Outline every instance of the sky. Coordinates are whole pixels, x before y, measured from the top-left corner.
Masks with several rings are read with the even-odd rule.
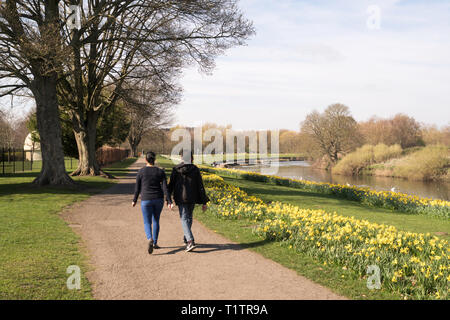
[[[333,103],[342,103],[348,106],[354,118],[358,121],[368,120],[373,115],[385,118],[400,113],[408,114],[423,123],[441,126],[450,124],[450,0],[335,0],[331,1],[319,0],[310,1],[290,0],[240,0],[240,7],[247,18],[253,21],[257,34],[244,46],[230,49],[216,60],[216,67],[211,75],[200,74],[195,66],[187,70],[180,82],[184,89],[183,99],[176,109],[175,124],[194,126],[212,122],[221,125],[231,124],[234,129],[285,129],[298,130],[306,115],[314,110],[321,111]]]

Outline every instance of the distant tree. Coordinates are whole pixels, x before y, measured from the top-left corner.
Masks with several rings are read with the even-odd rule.
[[[364,137],[364,141],[366,144],[375,145],[382,143],[388,145],[400,144],[402,148],[406,148],[421,145],[423,144],[421,133],[421,125],[413,118],[403,114],[397,114],[392,118],[384,119],[373,117],[367,122],[361,122],[359,125],[360,131]]]
[[[145,134],[152,132],[157,132],[157,130],[170,124],[172,120],[173,112],[173,107],[179,100],[181,91],[181,87],[169,82],[173,79],[166,79],[162,82],[160,77],[146,78],[142,78],[136,77],[137,80],[131,81],[125,84],[120,94],[120,100],[123,104],[128,116],[130,124],[127,140],[130,146],[132,152],[132,156],[136,157],[138,153],[137,149]],[[165,78],[171,78],[166,73]]]
[[[404,114],[398,114],[391,120],[392,124],[392,135],[394,139],[394,142],[400,144],[402,148],[406,148],[416,146],[423,144],[422,139],[420,128],[420,124],[412,117],[410,117]]]
[[[338,160],[339,156],[354,150],[357,146],[361,144],[361,139],[356,121],[351,115],[348,107],[342,104],[332,104],[322,113],[315,111],[307,116],[301,127],[302,132],[308,134],[314,143],[313,147],[317,153],[328,158],[331,163],[335,164]]]
[[[395,144],[395,138],[392,131],[392,121],[389,119],[382,119],[374,116],[365,122],[360,122],[359,125],[360,131],[363,136],[365,144],[376,145],[382,143],[387,145],[391,145]]]
[[[440,129],[435,125],[424,125],[421,129],[421,134],[426,145],[434,145],[441,144],[450,147],[450,125],[448,125]]]
[[[280,153],[301,153],[305,151],[305,147],[304,142],[305,142],[302,138],[301,134],[298,132],[287,130],[281,130],[280,133],[279,141],[280,147],[279,145]]]

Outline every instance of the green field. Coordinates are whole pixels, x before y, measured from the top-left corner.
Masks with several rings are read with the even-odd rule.
[[[79,201],[85,200],[90,196],[113,185],[116,180],[99,177],[75,177],[79,187],[72,188],[37,187],[30,184],[38,172],[26,172],[0,178],[0,299],[92,299],[91,288],[84,274],[88,269],[85,256],[80,250],[80,239],[58,215],[64,207]],[[81,290],[67,290],[66,281],[69,275],[66,271],[69,265],[78,265],[81,269]],[[129,158],[103,169],[116,177],[127,174],[127,167],[134,162],[137,158]]]

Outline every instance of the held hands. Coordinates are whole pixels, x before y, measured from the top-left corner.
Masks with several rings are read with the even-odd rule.
[[[174,206],[173,203],[168,203],[167,205],[170,210],[172,210]]]

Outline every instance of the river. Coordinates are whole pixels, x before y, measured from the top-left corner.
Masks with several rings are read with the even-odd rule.
[[[364,176],[352,176],[332,175],[331,172],[321,169],[316,169],[311,167],[307,161],[283,161],[279,163],[279,167],[277,175],[282,177],[309,180],[319,182],[327,182],[335,184],[348,184],[363,187],[369,187],[375,190],[390,190],[395,187],[394,191],[409,194],[436,199],[450,200],[450,184],[443,182],[435,182],[413,181],[398,178],[386,177]],[[260,172],[262,165],[245,166],[239,167],[237,169],[255,172]]]

